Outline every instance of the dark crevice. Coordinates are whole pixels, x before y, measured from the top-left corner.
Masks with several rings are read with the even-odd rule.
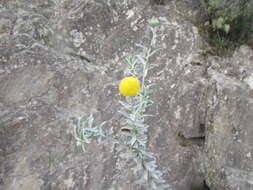
[[[202,184],[198,185],[193,185],[191,188],[191,190],[210,190],[210,189],[207,185],[205,179]]]
[[[204,182],[204,189],[202,190],[210,190],[210,189],[205,180],[204,180],[203,184]]]
[[[190,64],[193,66],[202,66],[202,63],[197,61],[192,61]]]
[[[204,134],[205,132],[205,124],[200,123],[199,128],[199,133]]]
[[[185,147],[188,146],[192,146],[194,145],[201,146],[201,148],[204,144],[205,140],[205,136],[195,137],[186,138],[183,133],[183,132],[180,131],[177,135],[178,139],[180,145]]]
[[[153,5],[165,5],[165,0],[150,0],[150,4]]]

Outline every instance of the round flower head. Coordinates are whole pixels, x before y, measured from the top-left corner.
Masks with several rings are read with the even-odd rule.
[[[127,96],[133,96],[137,94],[140,88],[140,85],[138,79],[134,77],[126,77],[122,79],[119,84],[119,90],[122,95]]]

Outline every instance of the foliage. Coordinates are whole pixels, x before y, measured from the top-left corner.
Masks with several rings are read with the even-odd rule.
[[[91,141],[92,140],[96,138],[97,142],[100,144],[105,143],[105,140],[109,140],[107,139],[114,140],[111,137],[113,133],[112,129],[110,132],[109,132],[105,134],[103,127],[106,123],[107,122],[104,122],[98,125],[94,125],[94,118],[92,114],[90,116],[86,118],[84,117],[80,118],[77,123],[74,127],[73,133],[76,140],[77,147],[78,146],[82,146],[83,151],[85,151],[85,144],[89,144]]]
[[[135,182],[149,190],[160,190],[171,189],[170,185],[166,184],[164,179],[162,177],[162,172],[157,168],[156,159],[153,153],[149,152],[147,149],[147,133],[149,125],[145,124],[145,119],[151,115],[146,115],[146,109],[153,103],[149,98],[149,96],[152,91],[153,84],[147,84],[148,71],[154,66],[149,63],[151,56],[155,54],[158,50],[154,48],[156,41],[157,33],[156,35],[157,29],[154,25],[159,24],[158,19],[154,18],[148,20],[150,26],[150,30],[152,34],[152,38],[149,47],[139,44],[138,45],[142,52],[134,56],[129,56],[125,59],[129,67],[129,72],[132,76],[140,79],[141,83],[141,88],[139,93],[135,96],[130,96],[126,97],[125,101],[121,101],[119,102],[122,107],[119,112],[121,113],[124,118],[125,125],[121,127],[120,134],[118,135],[112,133],[114,132],[104,132],[103,127],[104,123],[95,127],[92,120],[94,120],[92,115],[86,119],[81,118],[74,130],[74,134],[77,144],[82,146],[85,151],[85,144],[90,142],[92,139],[96,139],[99,143],[103,144],[106,142],[110,142],[121,147],[125,150],[124,157],[126,158],[130,158],[136,162],[134,172],[138,177],[138,181]]]
[[[208,17],[208,24],[204,26],[208,34],[209,41],[213,47],[214,46],[218,47],[218,49],[228,48],[232,48],[244,43],[246,43],[250,36],[253,31],[253,4],[251,0],[202,0],[205,6]]]

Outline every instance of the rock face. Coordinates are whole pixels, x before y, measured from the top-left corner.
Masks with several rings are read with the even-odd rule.
[[[206,165],[206,178],[211,189],[225,189],[234,190],[238,189],[242,190],[247,189],[253,189],[252,177],[253,162],[252,155],[253,149],[252,145],[253,141],[252,137],[253,131],[252,127],[253,105],[253,100],[248,87],[243,83],[236,81],[218,73],[211,73],[214,84],[210,89],[212,92],[212,100],[210,100],[209,115],[207,126],[206,154],[205,167]]]
[[[250,123],[252,106],[250,94],[250,87],[252,83],[251,69],[252,65],[240,62],[239,67],[235,61],[223,68],[218,63],[227,60],[212,58],[204,60],[198,59],[202,41],[195,26],[179,14],[174,1],[164,6],[150,6],[148,1],[135,1],[67,0],[63,1],[17,0],[2,0],[0,4],[0,189],[9,190],[41,189],[46,190],[54,189],[121,190],[137,190],[141,188],[133,184],[136,179],[131,169],[134,165],[121,158],[119,150],[112,145],[100,146],[95,143],[87,144],[87,152],[82,152],[76,145],[72,133],[75,118],[93,113],[96,123],[108,120],[107,127],[117,131],[122,118],[118,113],[120,96],[117,89],[118,81],[127,74],[127,67],[124,61],[126,55],[139,53],[136,43],[148,45],[152,36],[146,19],[156,16],[161,23],[157,25],[158,35],[156,46],[160,51],[150,60],[157,65],[149,72],[149,80],[156,83],[151,99],[155,102],[148,111],[153,117],[146,122],[150,125],[148,134],[149,140],[148,146],[150,151],[154,152],[160,169],[164,174],[164,179],[176,190],[203,189],[205,177],[208,184],[215,189],[236,189],[239,184],[242,189],[251,186],[251,174],[247,167],[252,169],[252,147]],[[237,55],[245,54],[240,60],[250,59],[251,51],[247,48],[242,48]],[[215,85],[222,85],[216,96],[212,81],[218,81]],[[235,78],[239,75],[229,75],[235,71],[244,74],[242,78]],[[211,129],[213,124],[208,121],[216,121],[217,131]],[[227,141],[222,147],[218,147],[221,140]],[[223,172],[222,167],[226,169],[224,178],[219,177]],[[223,132],[233,136],[222,137]],[[229,97],[227,102],[223,101],[225,95]],[[211,107],[206,103],[208,99],[212,103]],[[217,70],[210,74],[206,70]],[[207,135],[206,147],[203,146]],[[188,15],[195,15],[187,10]],[[225,148],[231,152],[224,153]],[[235,98],[240,102],[232,102]],[[234,60],[239,60],[235,54]],[[225,159],[230,157],[235,160]]]
[[[208,92],[207,104],[208,106],[206,122],[206,143],[205,150],[206,154],[205,161],[205,174],[207,182],[211,189],[221,189],[236,190],[253,189],[253,178],[252,174],[253,166],[252,151],[253,153],[252,142],[253,144],[252,136],[253,132],[252,127],[253,102],[252,85],[251,86],[252,72],[253,54],[252,50],[245,46],[242,46],[239,50],[234,53],[233,57],[225,59],[219,60],[210,58],[210,66],[209,74],[210,80],[210,86]],[[216,61],[220,62],[221,67],[214,64]],[[214,68],[219,71],[219,73],[213,70]]]

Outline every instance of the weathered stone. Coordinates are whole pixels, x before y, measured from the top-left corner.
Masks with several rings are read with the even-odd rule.
[[[204,183],[203,164],[213,169],[220,160],[211,161],[213,154],[207,154],[211,160],[204,160],[205,123],[207,110],[206,97],[211,97],[212,93],[207,91],[209,84],[206,70],[208,66],[224,74],[230,68],[227,63],[224,67],[217,62],[230,60],[209,58],[205,61],[195,59],[199,54],[202,42],[197,29],[184,17],[194,15],[190,8],[181,15],[177,11],[187,8],[187,2],[165,2],[166,6],[150,6],[148,1],[121,0],[117,1],[85,0],[46,1],[34,0],[5,0],[0,3],[0,43],[0,187],[7,190],[18,189],[70,189],[121,190],[142,189],[133,183],[136,179],[132,172],[133,162],[123,159],[118,148],[111,145],[99,146],[94,142],[87,146],[87,151],[83,152],[76,147],[72,132],[77,117],[86,116],[93,112],[96,124],[107,120],[106,128],[112,128],[117,133],[122,117],[118,114],[119,107],[118,100],[123,98],[117,92],[117,82],[127,74],[127,67],[124,63],[125,56],[131,54],[135,55],[141,50],[134,45],[138,44],[149,45],[152,35],[146,19],[156,16],[160,22],[157,26],[158,39],[155,46],[161,50],[149,61],[155,64],[149,75],[149,81],[156,83],[151,98],[154,103],[147,112],[154,115],[147,122],[150,126],[148,134],[149,139],[148,148],[155,153],[159,168],[163,171],[165,180],[176,190],[190,190],[194,188],[202,188]],[[243,100],[242,108],[237,104],[225,104],[220,110],[226,109],[237,110],[237,105],[243,110],[248,98],[243,91],[251,86],[251,74],[252,64],[248,61],[242,64],[240,61],[252,60],[249,48],[243,47],[234,56],[230,70],[246,74],[241,77],[234,75],[234,79],[244,82],[241,95],[235,90],[225,91],[232,97],[237,96]],[[230,167],[227,174],[229,180],[233,179],[240,180],[251,176],[245,173],[241,167],[236,174],[243,177],[231,177],[236,168]],[[223,88],[236,82],[221,76],[221,83],[226,84]],[[214,135],[208,131],[207,151],[213,142]],[[208,119],[214,110],[208,108]],[[235,145],[244,151],[245,145]],[[209,177],[207,175],[208,183],[215,187]],[[234,111],[233,116],[238,117],[239,112]],[[237,63],[236,59],[240,54],[241,58],[237,59],[241,64]],[[217,117],[225,116],[217,112]],[[246,113],[246,119],[251,113]],[[218,145],[214,144],[218,152]],[[223,153],[219,153],[222,159]]]
[[[201,44],[196,28],[190,23],[175,15],[173,11],[173,6],[165,8],[161,7],[154,10],[139,2],[116,2],[106,3],[98,0],[89,2],[83,1],[76,1],[77,6],[71,1],[66,1],[58,7],[49,3],[50,9],[56,12],[46,15],[43,11],[37,12],[41,5],[34,0],[27,8],[25,0],[17,3],[18,10],[15,15],[17,19],[13,27],[13,35],[7,37],[6,41],[9,45],[4,47],[8,60],[2,65],[3,71],[0,78],[1,122],[1,169],[2,187],[7,190],[12,188],[16,180],[19,189],[25,189],[29,184],[35,189],[135,189],[139,188],[133,184],[135,177],[129,168],[134,167],[120,158],[119,153],[115,148],[108,146],[100,147],[93,143],[87,147],[87,152],[83,153],[75,148],[75,142],[71,133],[73,117],[78,117],[92,113],[96,116],[96,122],[108,121],[108,126],[116,129],[119,124],[117,82],[124,75],[126,67],[123,62],[124,55],[140,51],[134,44],[139,43],[148,44],[151,36],[147,23],[147,19],[155,15],[161,23],[158,28],[159,35],[157,45],[161,50],[151,61],[157,64],[150,73],[150,80],[158,84],[152,96],[154,103],[149,111],[154,115],[155,119],[150,120],[149,143],[150,150],[156,153],[159,164],[159,168],[163,171],[166,181],[178,190],[183,190],[196,186],[201,186],[203,182],[203,176],[199,163],[201,156],[202,139],[195,141],[189,138],[198,138],[203,136],[202,126],[205,115],[202,100],[205,95],[206,82],[204,78],[204,66],[192,65],[193,54],[197,54]],[[9,7],[15,8],[15,3],[10,2]],[[24,174],[19,173],[23,168]],[[44,29],[51,31],[46,33]]]
[[[208,103],[209,106],[206,127],[207,125],[206,138],[206,145],[205,149],[206,153],[205,164],[205,173],[207,182],[211,189],[242,190],[249,189],[253,189],[253,175],[252,171],[253,167],[253,162],[252,155],[253,151],[252,147],[253,141],[252,137],[253,133],[252,125],[253,109],[253,100],[247,85],[218,73],[214,72],[210,72],[211,80],[214,84],[210,88]]]
[[[236,80],[244,81],[245,83],[246,78],[250,77],[253,71],[252,60],[253,62],[253,49],[248,46],[244,45],[237,49],[235,51],[231,57],[225,57],[209,56],[206,61],[207,61],[210,68],[224,74],[225,75]]]
[[[8,33],[11,29],[11,21],[7,19],[1,18],[0,23],[0,34],[4,33]]]

